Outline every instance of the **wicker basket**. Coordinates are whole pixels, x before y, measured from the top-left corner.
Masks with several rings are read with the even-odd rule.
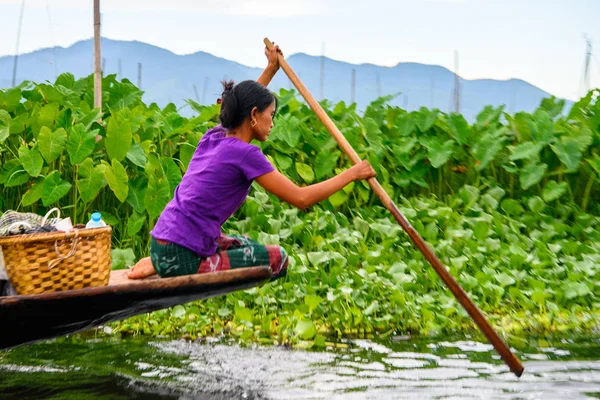
[[[111,266],[111,236],[112,230],[110,226],[100,228],[86,229],[78,224],[72,232],[54,232],[0,237],[0,247],[4,255],[6,270],[9,279],[19,294],[36,294],[108,285]]]

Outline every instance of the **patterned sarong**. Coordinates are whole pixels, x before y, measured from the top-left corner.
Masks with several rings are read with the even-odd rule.
[[[218,240],[218,248],[216,253],[209,257],[201,257],[187,248],[171,243],[151,238],[150,255],[152,263],[159,276],[164,277],[169,277],[219,271],[256,266],[270,266],[274,280],[285,275],[289,261],[287,253],[282,247],[273,245],[263,245],[245,236],[233,235],[222,235]]]

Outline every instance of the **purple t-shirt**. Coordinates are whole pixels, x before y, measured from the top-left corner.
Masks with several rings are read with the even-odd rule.
[[[251,145],[233,137],[225,137],[226,129],[220,125],[207,131],[198,145],[180,184],[175,189],[174,198],[167,204],[151,234],[154,238],[171,242],[190,249],[202,257],[208,257],[216,252],[221,225],[241,206],[249,192],[252,180],[275,169],[257,146]]]

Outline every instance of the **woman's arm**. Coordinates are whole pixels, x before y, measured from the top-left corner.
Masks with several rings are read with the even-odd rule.
[[[257,82],[266,87],[270,82],[278,70],[279,69],[278,54],[282,54],[282,53],[278,46],[274,46],[274,48],[270,50],[265,47],[265,54],[268,61],[268,65],[257,80]]]
[[[362,162],[343,172],[334,177],[319,183],[304,187],[300,187],[276,170],[256,178],[256,181],[264,188],[284,201],[300,209],[304,209],[326,199],[353,181],[371,178],[376,175],[373,169],[367,161]]]

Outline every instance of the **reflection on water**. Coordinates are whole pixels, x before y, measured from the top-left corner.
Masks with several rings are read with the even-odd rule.
[[[577,340],[556,339],[548,340],[530,340],[527,345],[514,350],[525,366],[525,374],[517,379],[501,361],[490,345],[476,341],[454,340],[435,341],[422,339],[380,342],[361,340],[347,342],[347,348],[324,351],[290,350],[278,347],[241,346],[221,343],[204,344],[179,341],[156,341],[149,344],[136,340],[86,342],[74,339],[24,347],[0,354],[0,398],[41,398],[52,395],[54,399],[73,399],[91,395],[95,398],[194,399],[227,399],[231,398],[260,399],[481,399],[569,399],[600,398],[600,341],[597,337]]]

